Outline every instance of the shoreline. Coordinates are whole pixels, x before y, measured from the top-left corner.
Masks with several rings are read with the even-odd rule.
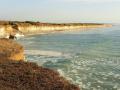
[[[108,24],[96,23],[58,23],[60,24],[56,23],[47,23],[35,22],[27,21],[23,22],[15,21],[0,21],[0,37],[9,37],[10,35],[17,36],[30,35],[45,34],[53,33],[57,32],[72,31],[83,31],[94,28],[101,28],[108,27],[112,27],[112,24]]]
[[[0,69],[2,69],[2,74],[0,70],[0,75],[4,74],[4,70],[9,74],[10,74],[10,76],[6,78],[6,82],[4,83],[8,83],[10,84],[12,89],[11,90],[13,89],[12,84],[9,83],[15,83],[10,80],[10,82],[8,82],[11,77],[13,72],[15,73],[15,77],[13,79],[16,77],[19,78],[19,74],[21,75],[21,72],[23,76],[25,75],[25,77],[22,77],[22,79],[27,79],[25,78],[29,75],[33,75],[32,77],[30,77],[31,81],[27,81],[27,83],[30,83],[32,82],[33,88],[36,89],[37,87],[40,87],[42,90],[42,86],[40,84],[39,80],[37,78],[40,76],[35,76],[35,82],[34,80],[33,76],[41,73],[39,70],[39,68],[41,71],[41,69],[45,72],[41,75],[43,75],[44,77],[43,82],[40,82],[42,83],[47,79],[48,81],[46,82],[45,83],[44,88],[51,88],[50,90],[54,90],[52,88],[55,90],[57,90],[56,86],[56,82],[58,87],[64,90],[79,90],[79,87],[75,85],[73,85],[63,77],[61,77],[59,73],[53,70],[47,69],[47,71],[45,71],[44,70],[45,68],[39,66],[33,64],[35,63],[27,62],[24,60],[24,56],[23,51],[24,53],[22,46],[16,43],[15,41],[7,39],[3,39],[3,43],[5,41],[6,44],[1,43],[1,45],[3,45],[6,47],[8,46],[8,48],[6,48],[2,51],[5,51],[0,54],[1,56],[3,53],[7,53],[6,56],[2,57],[1,58],[0,65]],[[17,35],[20,36],[24,36],[22,35],[28,36],[42,34],[59,33],[67,31],[67,32],[72,31],[86,31],[90,29],[102,28],[111,27],[113,26],[109,24],[95,24],[89,23],[69,24],[53,24],[47,23],[23,22],[10,22],[7,24],[1,24],[0,22],[0,28],[1,32],[0,36],[4,37],[12,35],[17,37]],[[15,46],[17,45],[20,47],[20,52],[14,50],[17,50],[18,47]],[[55,73],[54,79],[55,80],[51,82],[52,75],[54,75]],[[15,90],[18,90],[19,85],[14,84],[14,87],[18,88]],[[19,70],[20,69],[15,66],[21,67],[20,71],[21,70],[24,70],[19,73],[18,72]],[[9,85],[8,87],[0,84],[0,86],[4,88],[5,86],[9,89]],[[21,83],[18,84],[22,84],[24,82],[17,80]],[[26,84],[26,86],[22,85],[25,89],[27,86]],[[18,52],[20,53],[18,53],[13,53],[13,51]],[[45,76],[44,75],[44,74],[46,75],[46,73],[51,75],[49,75]],[[39,86],[36,86],[35,83],[36,82],[38,82],[37,85]],[[6,69],[3,69],[3,65],[4,67],[5,65]],[[13,43],[14,44],[10,47],[9,46]],[[38,69],[35,69],[34,71],[34,66]],[[0,82],[2,79],[1,78],[3,77],[0,77]],[[12,71],[12,69],[15,69],[15,71]],[[31,87],[32,87],[31,84],[28,86]],[[11,48],[15,49],[13,50],[11,50]],[[23,72],[27,70],[29,71],[25,72]],[[17,47],[16,48],[17,49],[14,48],[12,47]],[[10,48],[10,50],[12,51],[9,51],[9,47]],[[59,81],[58,82],[56,81],[57,79]],[[9,70],[9,71],[10,72],[6,71],[7,70]],[[38,70],[36,73],[36,71],[35,70]],[[50,78],[47,78],[48,76]],[[60,80],[61,80],[60,83],[59,80]],[[28,65],[29,67],[26,66]],[[3,49],[2,47],[1,49]],[[9,57],[10,55],[10,59]],[[5,59],[5,63],[4,61]],[[30,74],[29,72],[30,70]],[[31,80],[33,79],[33,81]],[[47,82],[49,81],[49,83]],[[48,89],[44,89],[46,90]],[[27,73],[29,74],[26,74]]]
[[[80,90],[80,88],[76,85],[72,84],[71,82],[67,80],[56,71],[51,69],[42,67],[43,66],[38,66],[38,64],[31,62],[25,61],[24,58],[24,51],[23,46],[16,42],[16,41],[8,39],[3,38],[1,39],[0,40],[0,59],[0,90]]]

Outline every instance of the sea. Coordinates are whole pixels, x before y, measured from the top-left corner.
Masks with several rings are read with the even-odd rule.
[[[100,28],[93,29],[79,30],[75,30],[60,32],[46,34],[42,34],[26,36],[25,37],[18,40],[24,47],[25,49],[26,60],[32,62],[36,62],[38,65],[55,70],[59,72],[61,76],[65,77],[68,81],[79,86],[81,90],[120,90],[120,26],[116,25],[112,26],[114,27]]]

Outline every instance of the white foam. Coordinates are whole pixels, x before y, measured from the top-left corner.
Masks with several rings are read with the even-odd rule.
[[[20,38],[25,36],[22,34],[17,33],[16,32],[15,37]]]
[[[38,50],[25,50],[25,54],[32,55],[37,55],[48,56],[59,57],[63,56],[64,57],[70,57],[72,55],[68,54],[62,52],[52,51]]]
[[[60,69],[56,70],[59,72],[60,76],[65,76],[64,72]]]

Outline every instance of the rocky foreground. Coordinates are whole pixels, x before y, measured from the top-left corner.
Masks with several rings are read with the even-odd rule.
[[[88,28],[95,28],[108,27],[112,26],[111,24],[107,24],[95,23],[46,23],[36,22],[26,21],[22,22],[16,21],[0,21],[0,37],[5,37],[11,35],[15,35],[13,36],[18,35],[25,35],[34,34],[49,33],[57,31],[66,31],[64,30],[68,31],[71,30],[75,30],[80,29],[78,30],[83,29],[81,30]]]
[[[59,75],[59,73],[53,70],[39,66],[37,64],[29,62],[25,62],[24,60],[24,56],[23,47],[14,41],[13,40],[5,39],[0,39],[0,90],[80,90],[78,86],[72,84]]]

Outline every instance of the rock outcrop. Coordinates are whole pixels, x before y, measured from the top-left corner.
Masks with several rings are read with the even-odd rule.
[[[7,60],[12,60],[19,61],[24,60],[24,51],[23,47],[14,41],[9,39],[2,38],[1,40],[0,38],[0,62],[3,62]]]
[[[22,31],[21,33],[18,29],[11,25],[0,25],[0,38],[9,38],[10,34],[11,35],[15,36],[19,34],[20,35],[22,35]]]

